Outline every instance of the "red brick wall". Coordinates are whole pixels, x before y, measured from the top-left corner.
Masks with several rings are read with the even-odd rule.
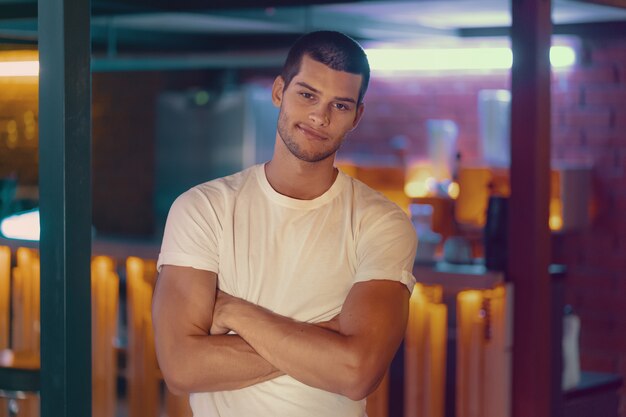
[[[595,218],[586,230],[553,236],[553,262],[567,264],[566,299],[581,317],[581,361],[583,370],[619,373],[626,379],[626,214],[626,71],[626,40],[586,41],[581,49],[582,62],[572,70],[555,72],[553,77],[552,98],[552,157],[559,161],[592,163]],[[425,156],[427,139],[424,122],[430,118],[451,118],[459,124],[458,144],[465,162],[478,161],[480,154],[476,104],[478,91],[487,88],[506,88],[509,84],[508,74],[497,72],[483,75],[453,75],[374,78],[366,100],[366,116],[342,149],[343,154],[368,153],[395,160],[389,141],[396,135],[404,135],[409,140],[409,155]],[[626,417],[626,387],[622,391],[621,417]]]
[[[452,119],[458,124],[459,132],[457,143],[462,156],[462,160],[469,163],[478,161],[480,157],[480,142],[477,109],[478,92],[483,89],[508,89],[510,84],[508,72],[499,71],[495,72],[469,75],[454,74],[446,76],[406,76],[398,75],[372,78],[365,102],[365,115],[359,125],[344,144],[341,151],[343,155],[355,154],[368,154],[385,157],[390,160],[395,156],[390,142],[395,136],[402,135],[408,139],[408,157],[427,157],[427,145],[426,119]]]
[[[557,77],[554,87],[554,103],[553,154],[561,158],[593,162],[593,182],[596,206],[596,214],[591,227],[578,233],[554,236],[553,259],[568,266],[566,297],[581,317],[581,356],[583,369],[619,373],[626,379],[626,215],[626,98],[626,40],[588,42],[585,46],[585,63],[574,73]],[[623,388],[620,415],[626,417],[626,388]]]

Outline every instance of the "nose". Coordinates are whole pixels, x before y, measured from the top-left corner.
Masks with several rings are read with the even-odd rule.
[[[327,108],[324,106],[317,106],[313,108],[309,115],[309,120],[313,123],[318,126],[327,126],[330,122]]]

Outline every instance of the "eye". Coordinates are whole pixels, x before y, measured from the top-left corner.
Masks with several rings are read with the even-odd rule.
[[[311,93],[305,92],[301,92],[300,94],[303,98],[308,99],[312,99],[314,97]]]
[[[343,111],[350,110],[349,106],[346,105],[342,103],[335,103],[335,108],[336,108]]]

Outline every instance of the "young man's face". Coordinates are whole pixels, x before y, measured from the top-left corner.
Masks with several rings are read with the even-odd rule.
[[[321,63],[316,61],[305,55],[302,59],[299,73],[293,78],[288,86],[284,89],[284,80],[279,75],[274,82],[272,93],[273,102],[280,110],[278,125],[278,133],[287,149],[298,159],[308,162],[317,162],[333,156],[340,146],[346,134],[356,126],[363,112],[363,105],[357,105],[362,76],[332,69]]]

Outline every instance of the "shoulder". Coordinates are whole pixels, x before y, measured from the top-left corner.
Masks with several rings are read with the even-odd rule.
[[[236,193],[244,186],[244,184],[254,176],[259,166],[257,165],[231,175],[215,179],[198,185],[190,189],[187,193],[193,193],[209,197],[216,195],[224,195]]]
[[[353,211],[352,215],[356,241],[362,244],[373,241],[380,242],[401,242],[409,248],[417,246],[416,235],[409,217],[400,207],[382,194],[356,179],[349,177],[351,190],[353,195]]]
[[[383,195],[381,192],[377,191],[360,181],[346,175],[348,177],[351,190],[353,195],[355,210],[358,217],[369,222],[377,222],[386,218],[394,218],[401,222],[411,223],[406,213],[396,204]]]
[[[244,186],[254,175],[255,166],[228,176],[216,179],[194,186],[180,195],[174,202],[169,214],[184,213],[191,215],[202,213],[211,212],[218,214],[224,211],[225,207],[232,198],[237,195]]]
[[[258,166],[253,166],[237,173],[202,183],[193,187],[182,194],[178,198],[185,202],[202,204],[202,201],[206,203],[225,198],[239,193],[246,183],[253,177]]]

